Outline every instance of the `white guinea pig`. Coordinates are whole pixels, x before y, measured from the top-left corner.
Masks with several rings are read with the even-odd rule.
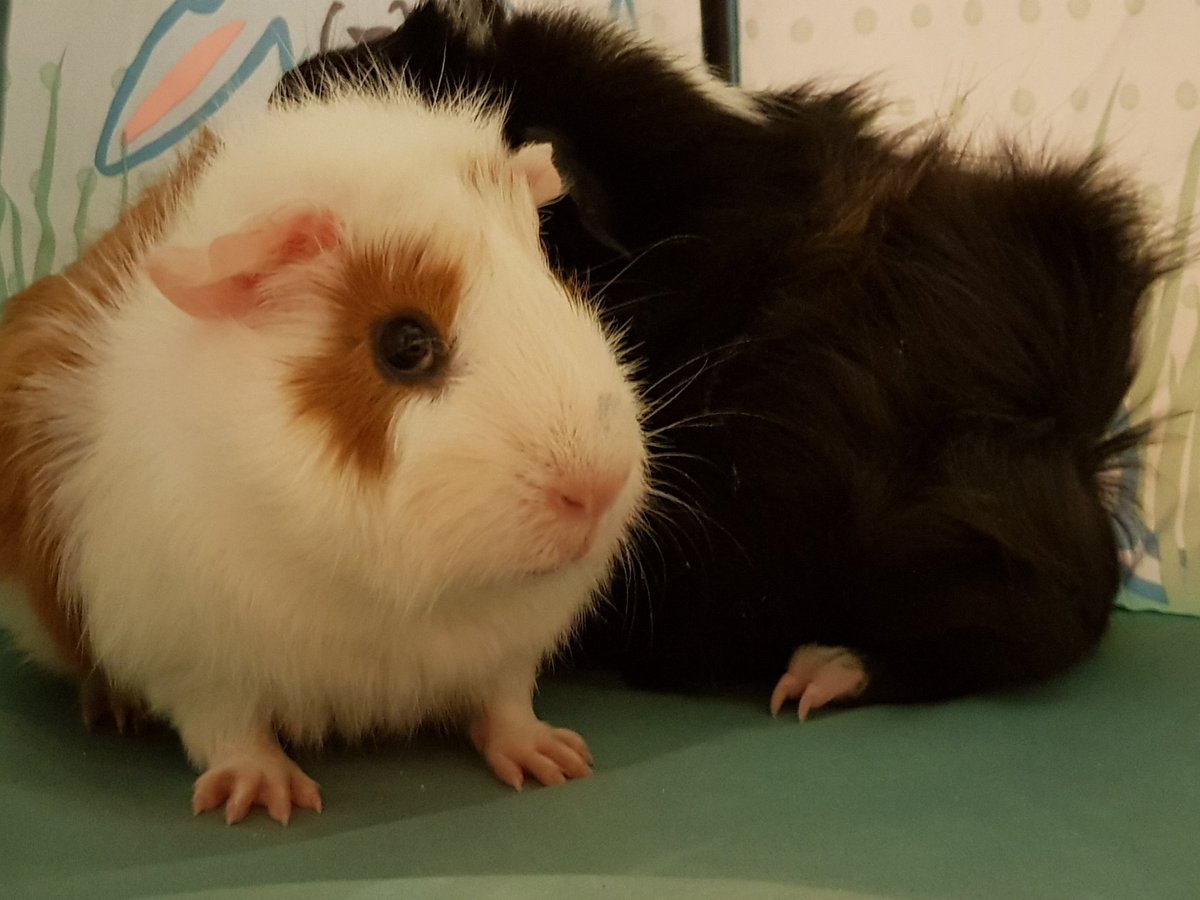
[[[238,821],[256,804],[284,823],[294,807],[321,808],[318,787],[285,754],[278,741],[314,742],[331,733],[405,732],[431,718],[461,721],[497,777],[518,788],[528,774],[546,785],[588,774],[592,760],[580,736],[538,721],[530,704],[537,670],[568,634],[606,577],[646,494],[646,460],[639,402],[614,347],[589,306],[551,275],[539,244],[538,207],[562,189],[543,146],[507,150],[498,119],[465,101],[433,107],[391,87],[376,94],[307,98],[200,139],[175,168],[64,274],[43,279],[9,302],[0,337],[0,573],[22,586],[29,605],[3,616],[30,655],[90,680],[172,722],[197,769],[195,811],[225,806],[227,821]]]

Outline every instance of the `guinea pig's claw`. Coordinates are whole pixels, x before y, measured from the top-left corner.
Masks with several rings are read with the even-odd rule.
[[[230,825],[242,821],[254,806],[264,807],[271,818],[286,826],[294,808],[305,808],[320,813],[322,809],[319,786],[281,752],[242,756],[211,767],[196,780],[193,795],[193,812],[197,815],[225,804],[225,821]]]
[[[582,737],[569,729],[556,728],[535,719],[530,723],[518,727],[508,723],[500,728],[489,722],[492,727],[480,726],[472,729],[472,738],[477,748],[498,779],[516,790],[522,789],[527,774],[543,785],[549,786],[561,784],[568,780],[587,777],[591,772],[593,758]]]
[[[793,655],[787,669],[776,684],[770,699],[771,715],[777,715],[784,703],[790,700],[798,700],[798,719],[805,720],[810,712],[832,702],[852,700],[860,695],[866,687],[869,680],[862,659],[846,647],[809,644],[798,648]]]

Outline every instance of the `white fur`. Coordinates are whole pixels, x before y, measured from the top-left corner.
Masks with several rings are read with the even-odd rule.
[[[316,351],[329,325],[324,310],[300,311],[262,326],[192,319],[170,306],[143,276],[101,330],[93,367],[45,388],[54,428],[85,436],[87,455],[63,466],[52,509],[64,539],[64,574],[83,596],[90,647],[114,681],[175,721],[192,758],[203,766],[228,742],[268,721],[295,738],[317,740],[331,728],[354,737],[372,729],[404,730],[431,716],[479,709],[501,692],[528,694],[538,665],[561,641],[603,579],[644,491],[645,460],[637,401],[609,342],[591,313],[550,276],[538,242],[536,211],[522,182],[479,189],[465,182],[465,172],[505,155],[498,122],[467,106],[432,111],[399,92],[387,98],[343,98],[266,113],[229,131],[164,242],[199,246],[293,200],[328,206],[345,224],[347,243],[420,237],[460,264],[471,275],[454,328],[450,378],[443,392],[404,403],[391,426],[396,461],[379,484],[337,464],[316,424],[296,419],[285,384],[299,358]],[[629,479],[585,559],[533,574],[563,560],[540,498],[547,478],[564,468],[629,471]]]

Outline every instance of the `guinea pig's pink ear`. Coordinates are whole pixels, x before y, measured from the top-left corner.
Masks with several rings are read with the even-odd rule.
[[[540,207],[552,202],[562,196],[565,191],[562,179],[554,164],[551,143],[540,142],[525,144],[513,154],[513,162],[518,171],[525,177],[531,189],[536,205]]]
[[[260,289],[262,281],[292,264],[309,260],[340,245],[340,223],[331,211],[311,207],[289,207],[252,220],[240,229],[221,236],[202,247],[164,247],[151,251],[144,265],[150,279],[169,301],[189,315],[202,319],[240,318],[258,308],[264,298]]]

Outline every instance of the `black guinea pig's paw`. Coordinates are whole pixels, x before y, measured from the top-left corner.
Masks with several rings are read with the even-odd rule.
[[[798,717],[805,720],[809,713],[830,703],[851,701],[861,695],[868,683],[869,678],[862,657],[846,647],[808,644],[799,647],[793,654],[786,670],[777,683],[770,700],[771,715],[777,715],[784,703],[790,700],[798,700]]]

